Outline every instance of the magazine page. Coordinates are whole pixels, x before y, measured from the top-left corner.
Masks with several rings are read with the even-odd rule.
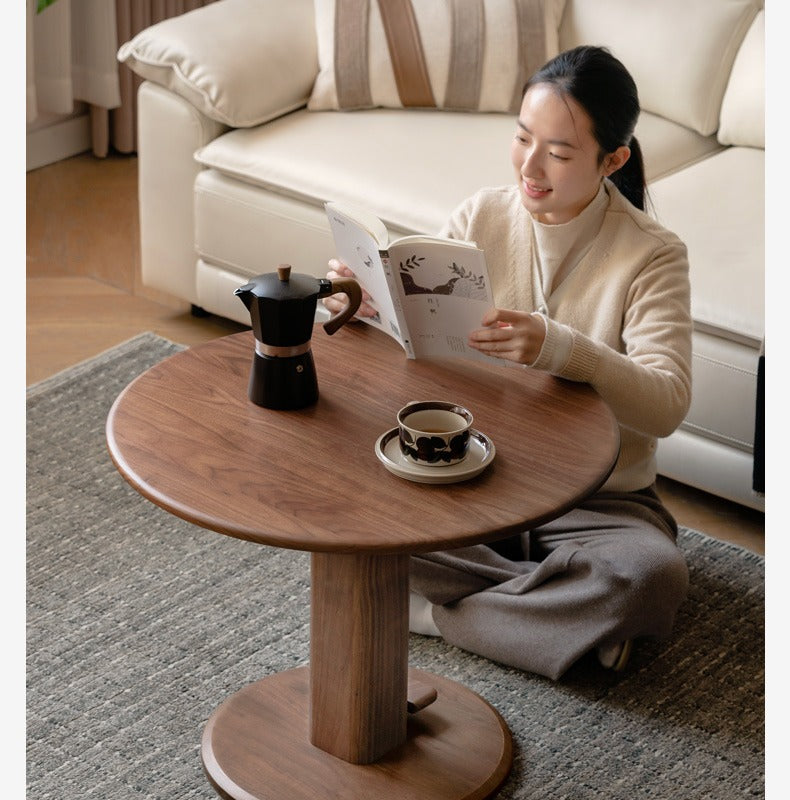
[[[457,239],[450,239],[445,237],[433,236],[422,234],[414,234],[397,238],[389,244],[390,248],[397,247],[435,243],[439,243],[453,247],[464,247],[477,249],[476,243]]]
[[[359,283],[372,299],[370,303],[378,313],[374,318],[360,318],[365,322],[382,330],[397,340],[405,349],[409,357],[414,357],[408,345],[408,334],[403,328],[402,312],[398,306],[399,300],[382,265],[380,250],[386,247],[387,229],[377,218],[361,210],[326,202],[326,210],[335,245],[336,256],[351,268]]]
[[[471,331],[481,327],[484,314],[493,306],[493,297],[484,252],[469,243],[423,238],[417,241],[410,237],[391,245],[384,261],[397,283],[404,315],[411,335],[411,343],[416,357],[461,357],[498,363],[502,361],[485,355],[468,346],[468,337]]]

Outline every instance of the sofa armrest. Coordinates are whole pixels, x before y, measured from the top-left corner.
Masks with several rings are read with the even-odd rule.
[[[318,71],[318,63],[313,0],[218,0],[185,14],[167,19],[144,30],[120,47],[117,58],[139,76],[178,94],[210,119],[232,127],[248,127],[260,124],[306,104]]]
[[[179,95],[150,81],[143,81],[137,93],[138,128],[138,179],[141,275],[144,286],[161,291],[192,304],[198,304],[195,270],[196,259],[194,215],[193,211],[195,178],[202,168],[194,159],[195,151],[226,131],[226,126],[207,117]]]

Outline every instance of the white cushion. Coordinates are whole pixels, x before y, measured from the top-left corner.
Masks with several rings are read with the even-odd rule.
[[[140,76],[180,95],[211,119],[233,127],[253,126],[305,105],[318,69],[312,0],[288,0],[287,4],[274,0],[219,0],[188,13],[167,19],[142,31],[118,50],[118,59]]]
[[[298,111],[259,128],[230,131],[197,151],[196,158],[200,164],[243,181],[321,206],[329,198],[368,207],[393,229],[411,233],[437,233],[457,204],[481,187],[506,184],[515,179],[509,156],[510,144],[516,129],[514,117],[497,113],[477,114],[424,110],[378,109],[347,113]],[[649,179],[668,174],[720,148],[714,137],[706,137],[648,113],[642,114],[636,131],[644,150]]]
[[[642,149],[647,182],[650,183],[698,161],[722,149],[715,136],[704,136],[691,129],[649,112],[641,111],[635,133]]]
[[[726,91],[723,99],[718,137],[721,144],[757,147],[765,148],[765,11],[760,11],[753,23],[737,55]]]
[[[237,286],[256,274],[272,270],[279,263],[290,263],[296,272],[322,277],[326,276],[328,260],[335,255],[335,247],[323,205],[311,205],[289,197],[235,180],[208,168],[200,172],[195,182],[195,221],[194,246],[203,261],[243,278]],[[244,305],[234,296],[230,303],[241,313]],[[203,294],[198,285],[198,295]]]
[[[651,185],[650,191],[659,221],[679,236],[687,244],[690,268],[692,314],[696,328],[755,346],[764,338],[765,328],[765,150],[754,148],[730,147]]]
[[[572,0],[568,0],[559,34],[559,45],[563,50],[579,44],[605,45],[623,62],[635,79],[643,108],[689,127],[708,137],[718,129],[721,102],[737,51],[757,11],[757,0]]]
[[[406,0],[402,6],[394,2],[383,4],[374,0],[315,0],[320,70],[308,106],[312,110],[374,108],[430,107],[477,111],[516,112],[520,104],[521,90],[529,75],[559,51],[557,33],[565,0],[457,0],[451,3],[434,0]],[[392,9],[392,18],[381,13],[381,7]]]
[[[232,130],[196,152],[197,161],[204,166],[318,206],[329,199],[367,207],[389,226],[402,231],[437,233],[456,206],[482,186],[509,183],[515,179],[508,152],[515,129],[515,118],[502,114],[474,114],[425,110],[376,109],[349,113],[299,111],[257,128]]]
[[[692,337],[692,403],[683,424],[684,428],[743,450],[751,451],[754,441],[754,420],[759,346],[752,347],[701,331],[695,331]],[[722,397],[726,397],[728,402],[721,402]]]

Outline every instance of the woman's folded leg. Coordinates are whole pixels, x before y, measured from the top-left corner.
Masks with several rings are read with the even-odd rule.
[[[688,574],[685,562],[674,541],[674,521],[640,502],[634,503],[611,497],[599,498],[522,537],[523,558],[516,561],[485,545],[414,556],[411,563],[411,589],[434,605],[432,617],[443,638],[450,643],[493,660],[557,679],[588,650],[642,636],[663,638],[670,633],[677,609],[688,591]],[[499,551],[513,550],[513,541]]]

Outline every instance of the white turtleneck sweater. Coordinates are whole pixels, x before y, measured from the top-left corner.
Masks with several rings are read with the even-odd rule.
[[[574,219],[558,226],[536,222],[522,204],[517,185],[478,191],[455,211],[441,235],[473,241],[485,251],[497,307],[539,313],[546,323],[546,337],[538,358],[531,366],[570,380],[590,383],[609,405],[620,424],[621,449],[617,464],[604,489],[630,491],[650,486],[656,478],[655,450],[657,438],[670,435],[687,414],[691,393],[691,337],[690,294],[686,248],[679,238],[627,201],[610,181],[605,180],[593,201]]]

